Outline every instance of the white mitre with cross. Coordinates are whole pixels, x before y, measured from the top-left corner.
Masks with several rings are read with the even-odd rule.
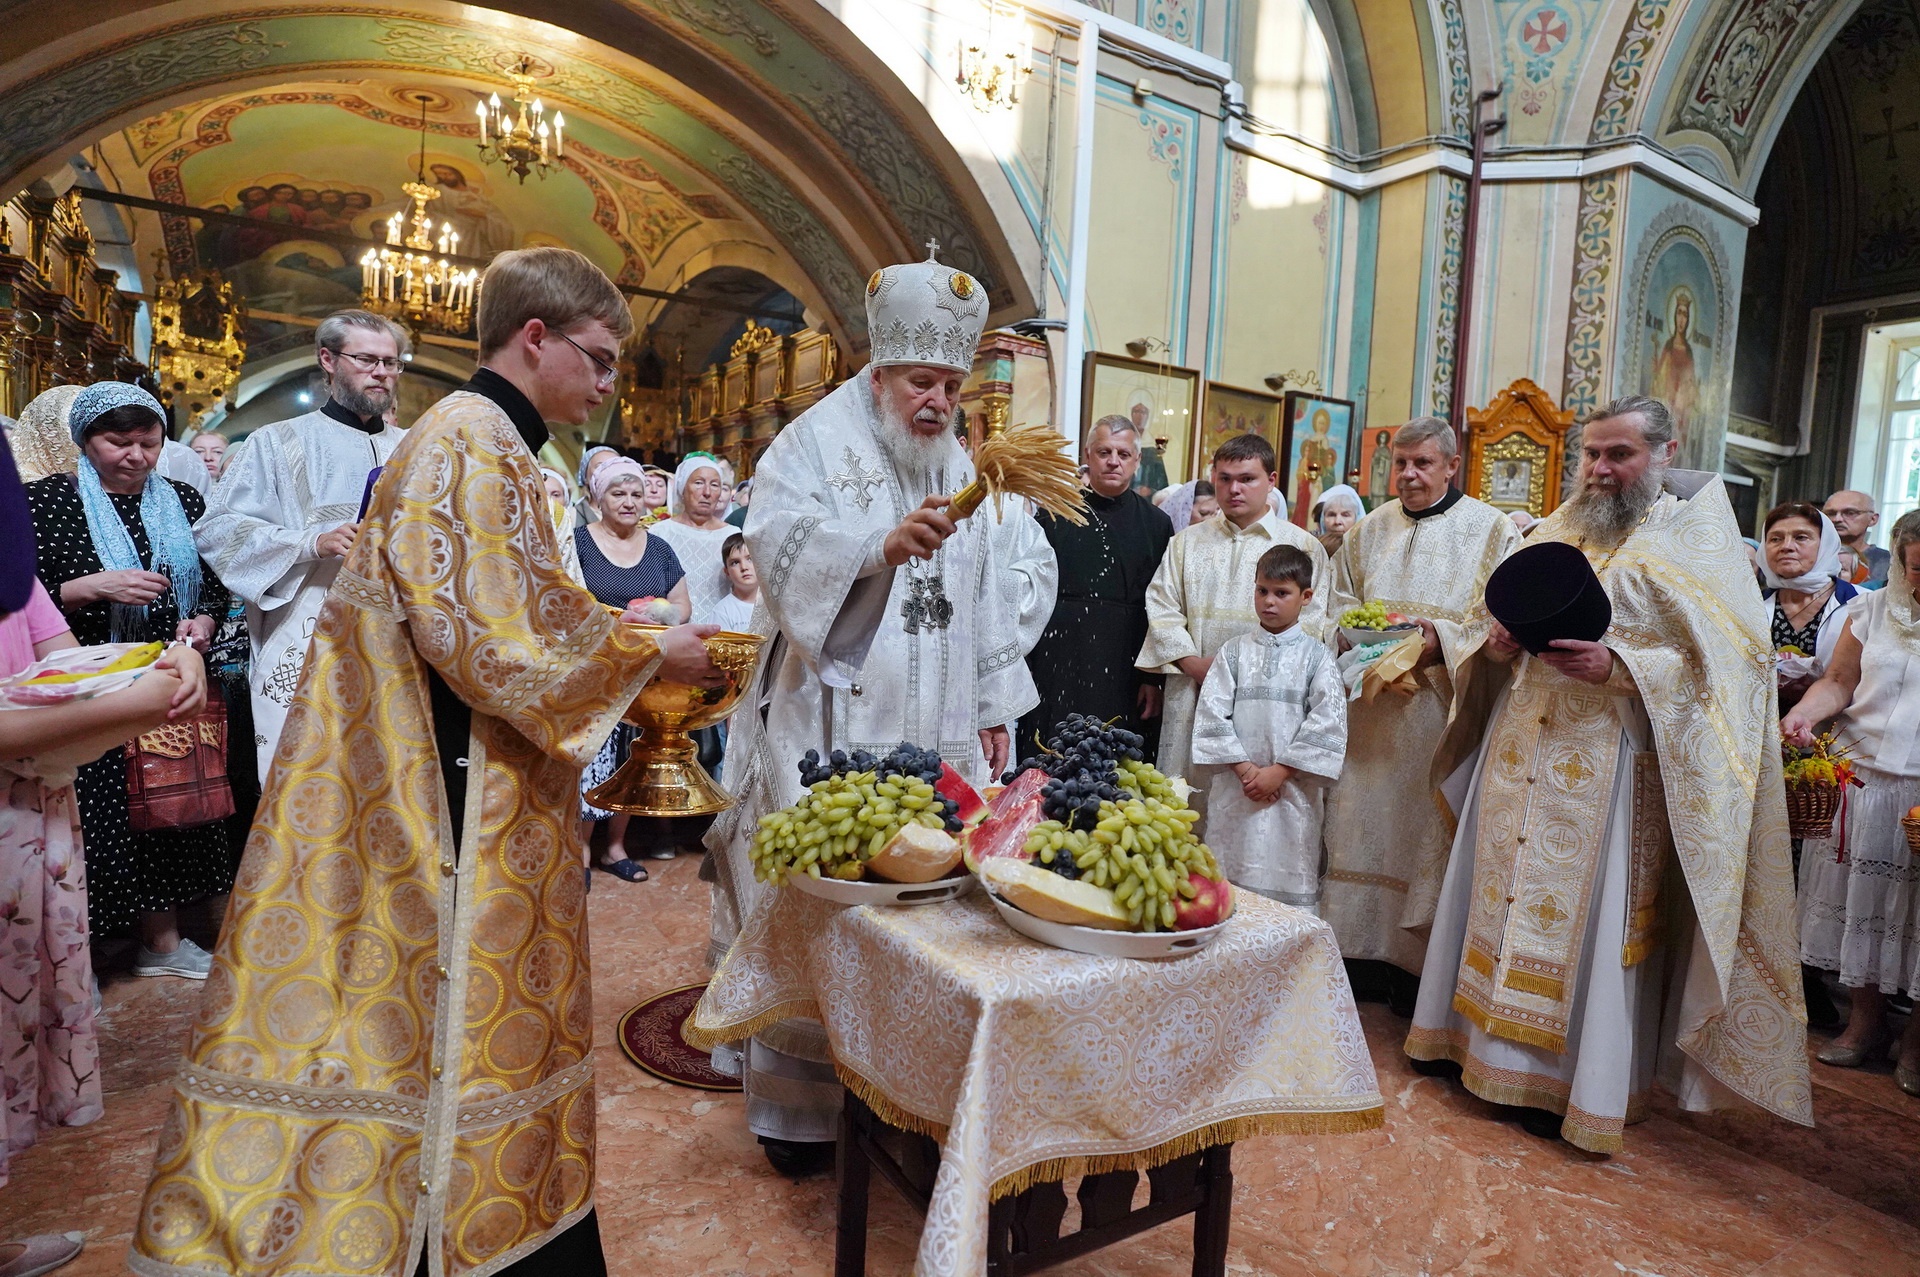
[[[925,365],[970,372],[974,354],[986,324],[987,304],[984,290],[975,277],[937,262],[937,242],[928,241],[929,257],[923,262],[889,266],[875,272],[867,284],[866,308],[871,346],[870,366]]]

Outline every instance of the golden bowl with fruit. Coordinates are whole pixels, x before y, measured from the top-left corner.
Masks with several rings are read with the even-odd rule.
[[[766,639],[756,635],[724,631],[704,640],[713,664],[725,675],[724,683],[710,687],[654,677],[645,684],[622,717],[638,729],[628,759],[613,776],[584,795],[587,802],[604,810],[657,818],[708,816],[727,810],[735,801],[701,765],[691,732],[718,724],[732,713],[754,678]],[[668,627],[642,624],[635,629],[656,637]]]

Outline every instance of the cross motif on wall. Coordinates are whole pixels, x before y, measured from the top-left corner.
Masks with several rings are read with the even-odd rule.
[[[1545,55],[1564,42],[1568,34],[1567,27],[1554,10],[1543,8],[1523,26],[1522,40],[1531,46],[1536,54]]]
[[[1864,145],[1884,140],[1886,144],[1886,161],[1898,160],[1896,140],[1898,134],[1908,132],[1920,132],[1920,122],[1911,121],[1901,126],[1894,126],[1892,122],[1894,108],[1890,106],[1881,108],[1885,125],[1884,131],[1877,133],[1863,133],[1861,140]]]

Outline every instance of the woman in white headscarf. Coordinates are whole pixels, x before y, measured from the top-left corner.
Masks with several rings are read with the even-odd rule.
[[[54,474],[72,474],[76,472],[80,451],[71,436],[68,421],[71,404],[83,387],[76,385],[60,385],[43,392],[27,404],[9,438],[22,483],[30,483]]]
[[[1346,534],[1366,513],[1363,503],[1357,491],[1347,484],[1339,484],[1325,490],[1312,513],[1315,533],[1329,556],[1338,550]]]
[[[1818,507],[1798,501],[1776,506],[1763,521],[1762,592],[1767,600],[1772,639],[1777,652],[1793,647],[1802,661],[1781,669],[1781,710],[1790,709],[1829,665],[1843,625],[1831,619],[1851,602],[1859,591],[1842,577],[1839,553],[1841,543],[1835,526]]]
[[[614,448],[602,444],[586,447],[582,455],[577,477],[579,495],[574,504],[576,527],[596,522],[600,515],[590,499],[591,482],[596,471],[607,462],[622,455]]]
[[[574,533],[578,523],[578,515],[572,500],[572,487],[564,473],[550,467],[542,466],[541,471],[554,517],[562,565],[567,574],[577,583],[584,583]]]
[[[726,540],[736,530],[723,519],[731,496],[717,459],[704,451],[687,454],[674,473],[669,490],[669,518],[653,524],[650,530],[673,547],[686,574],[694,624],[703,622],[713,607],[731,594],[724,570],[723,553]]]

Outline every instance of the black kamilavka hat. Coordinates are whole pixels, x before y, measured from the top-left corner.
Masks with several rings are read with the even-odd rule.
[[[1536,656],[1547,650],[1553,641],[1563,639],[1599,642],[1611,624],[1611,602],[1583,552],[1568,543],[1547,541],[1527,545],[1504,560],[1488,578],[1485,594],[1487,608],[1521,646]]]

